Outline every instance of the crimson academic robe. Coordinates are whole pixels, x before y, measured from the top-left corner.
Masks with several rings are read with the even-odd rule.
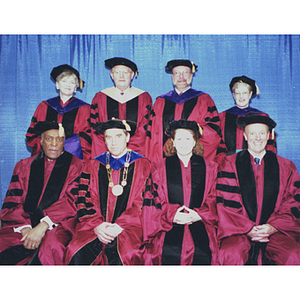
[[[220,128],[221,126],[223,140],[225,143],[228,151],[228,155],[235,153],[243,149],[247,149],[247,143],[244,137],[244,128],[238,126],[236,122],[238,118],[245,115],[249,113],[256,113],[262,115],[268,116],[268,114],[262,112],[254,108],[250,107],[244,108],[246,109],[241,109],[236,106],[220,113],[219,115],[221,123]],[[275,135],[273,140],[271,132],[267,145],[266,149],[277,153],[276,143],[276,139]]]
[[[152,101],[151,97],[148,93],[132,87],[129,89],[133,89],[137,91],[133,97],[126,102],[121,103],[105,93],[107,89],[96,94],[92,101],[90,119],[92,125],[97,123],[104,122],[113,118],[133,121],[137,123],[137,128],[134,135],[130,139],[127,147],[131,149],[146,157],[147,157],[146,141],[148,132],[148,123],[149,123],[152,106]],[[93,139],[92,152],[92,159],[107,151],[103,136],[103,135],[93,130],[92,141]]]
[[[217,264],[217,247],[216,228],[217,220],[215,194],[215,181],[217,173],[217,164],[213,162],[196,155],[192,156],[187,169],[176,155],[175,155],[153,163],[145,191],[142,212],[142,221],[144,241],[146,247],[145,256],[145,265],[206,265]],[[177,210],[182,204],[194,209],[203,219],[190,225],[179,225],[172,222]]]
[[[203,128],[203,133],[200,140],[204,148],[203,158],[217,161],[217,150],[220,146],[221,138],[220,121],[215,104],[211,97],[206,93],[192,89],[189,89],[181,95],[178,95],[175,90],[174,90],[157,98],[153,106],[153,113],[151,131],[151,138],[149,142],[149,154],[148,158],[153,162],[160,160],[164,157],[163,150],[165,144],[168,138],[165,134],[165,130],[168,124],[173,120],[185,119],[186,120],[196,121]]]
[[[27,145],[32,148],[31,156],[33,156],[41,151],[40,136],[36,135],[33,129],[37,122],[42,121],[55,121],[62,124],[65,130],[66,137],[64,149],[74,155],[81,159],[89,160],[91,156],[91,129],[88,120],[90,116],[90,105],[87,103],[74,97],[63,107],[61,106],[59,97],[54,97],[39,104],[32,118],[31,123],[26,134]]]
[[[225,158],[219,168],[216,188],[217,192],[217,210],[219,218],[218,229],[218,238],[221,244],[219,254],[220,264],[300,264],[300,258],[300,219],[300,179],[296,167],[291,161],[276,155],[271,151],[267,151],[260,165],[256,165],[253,158],[246,149],[236,154]],[[247,233],[255,226],[261,224],[270,224],[279,231],[271,235],[268,243],[251,242],[247,237]]]
[[[76,207],[75,202],[77,198],[77,192],[79,181],[79,177],[83,169],[84,162],[76,157],[65,151],[59,158],[49,163],[42,152],[35,156],[20,161],[16,164],[8,190],[6,194],[0,216],[3,226],[0,230],[0,264],[23,264],[29,262],[34,253],[36,258],[39,263],[48,265],[63,264],[63,258],[65,247],[74,233],[76,219]],[[31,225],[32,228],[39,224],[41,218],[48,216],[53,223],[58,224],[53,230],[47,230],[38,249],[36,250],[26,250],[20,240],[22,237],[21,233],[14,232],[14,229],[26,225]]]
[[[109,184],[106,168],[106,153],[92,160],[87,167],[81,178],[81,182],[77,204],[77,213],[79,222],[76,227],[76,233],[74,237],[67,247],[65,259],[65,264],[76,265],[139,265],[143,264],[141,247],[142,243],[142,231],[140,218],[142,203],[142,193],[145,187],[146,179],[149,173],[150,165],[148,160],[135,152],[132,152],[128,172],[127,183],[122,194],[118,196],[113,195],[112,190],[108,185]],[[93,229],[104,222],[115,223],[122,227],[123,231],[109,244],[104,244],[98,239]],[[112,171],[112,179],[114,184],[121,182],[123,173],[126,154],[118,159],[113,159],[111,163]]]

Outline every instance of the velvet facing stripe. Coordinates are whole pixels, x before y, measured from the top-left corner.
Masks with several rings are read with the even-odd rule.
[[[162,265],[180,265],[184,229],[184,225],[173,224],[172,229],[166,233],[163,246],[162,257]],[[204,159],[194,154],[191,158],[191,172],[192,182],[190,203],[188,208],[199,208],[202,204],[205,188],[206,165]],[[211,251],[209,247],[209,239],[203,222],[199,221],[188,226],[193,239],[194,247],[193,265],[211,265]],[[166,169],[169,203],[183,205],[183,190],[181,168],[179,159],[177,155],[166,158]]]
[[[256,185],[253,171],[250,158],[250,153],[246,150],[237,153],[236,164],[237,170],[243,202],[243,204],[250,220],[256,223],[257,209]],[[261,216],[258,224],[265,224],[268,220],[274,211],[279,191],[279,166],[276,154],[268,150],[263,158],[264,162],[264,187],[262,209]],[[264,255],[266,243],[253,242],[249,254],[249,258],[246,265],[258,264],[258,257],[261,252],[262,255],[262,264],[270,264],[269,260]]]
[[[75,121],[78,111],[78,107],[73,109],[72,110],[64,113],[63,116],[62,124],[65,130],[65,139],[67,139],[73,136],[74,130],[74,125]],[[58,117],[58,113],[54,108],[49,105],[47,110],[46,121],[53,121],[57,122]]]
[[[136,122],[137,124],[138,118],[137,120],[138,112],[138,97],[136,97],[131,100],[127,102],[126,103],[126,120],[130,120]],[[107,96],[107,116],[109,121],[112,117],[119,119],[120,118],[119,113],[119,102]]]
[[[28,188],[24,204],[24,211],[29,214],[31,219],[32,227],[35,227],[43,216],[43,210],[50,206],[58,200],[66,179],[73,156],[69,153],[65,152],[58,158],[57,158],[39,205],[38,204],[43,189],[44,183],[44,153],[40,152],[35,158],[31,164]]]
[[[124,188],[123,193],[117,197],[114,212],[111,222],[113,224],[116,220],[126,209],[132,186],[133,178],[135,174],[135,162],[130,165],[128,169],[127,184]],[[109,190],[107,172],[106,168],[103,164],[99,164],[98,177],[99,191],[99,195],[100,207],[102,215],[107,222],[107,214],[106,214],[108,199],[108,188]],[[117,242],[118,238],[116,237],[113,242],[105,246],[104,252],[106,256],[109,265],[122,265],[122,261],[117,250]],[[120,168],[119,182],[121,182],[123,173],[124,167]]]

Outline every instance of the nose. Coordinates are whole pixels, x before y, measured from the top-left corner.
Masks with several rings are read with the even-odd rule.
[[[113,137],[112,140],[112,145],[116,145],[116,138]]]
[[[53,139],[52,140],[52,144],[51,142],[52,146],[56,146],[57,144],[57,142],[55,138]]]

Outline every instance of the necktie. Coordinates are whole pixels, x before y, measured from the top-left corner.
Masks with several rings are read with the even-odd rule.
[[[255,163],[258,164],[259,164],[260,160],[259,158],[254,158]]]

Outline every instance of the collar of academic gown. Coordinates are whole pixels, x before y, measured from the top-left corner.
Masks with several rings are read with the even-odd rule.
[[[174,90],[160,96],[159,97],[164,99],[169,100],[178,104],[180,104],[186,101],[199,96],[206,93],[196,90],[191,88],[189,89],[180,95]]]
[[[124,103],[138,96],[143,93],[144,93],[144,91],[140,89],[134,87],[130,87],[124,91],[123,92],[119,90],[119,89],[115,87],[110,87],[112,88],[109,88],[102,90],[102,94],[103,93],[115,100],[121,103]]]
[[[250,107],[250,106],[246,108],[242,109],[236,106],[232,107],[230,109],[226,110],[226,112],[234,114],[241,116],[249,113],[263,113],[257,109]]]
[[[68,112],[74,109],[82,106],[87,105],[87,103],[81,100],[74,97],[72,99],[66,106],[62,107],[60,103],[60,97],[55,97],[48,100],[47,101],[48,104],[56,111],[60,114],[63,114]]]
[[[110,153],[109,155],[111,169],[118,170],[123,167],[126,161],[126,157],[128,152],[126,152],[123,156],[119,158],[114,158]],[[134,151],[131,151],[130,160],[129,159],[129,164],[133,163],[134,161],[142,157],[144,157]],[[99,161],[104,165],[106,165],[106,159],[107,151],[99,156],[98,155],[95,159]]]

